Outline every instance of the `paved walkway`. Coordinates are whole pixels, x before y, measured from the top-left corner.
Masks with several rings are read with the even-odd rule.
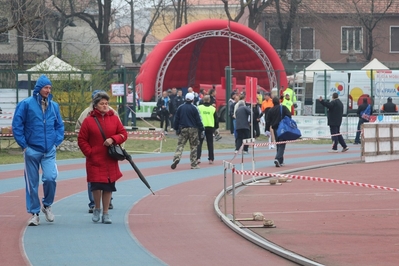
[[[118,190],[114,195],[115,209],[111,211],[113,225],[93,224],[87,210],[87,198],[84,159],[60,161],[56,201],[52,208],[56,216],[54,223],[47,223],[42,216],[40,227],[26,227],[26,222],[29,217],[25,212],[22,164],[0,166],[0,219],[2,239],[0,246],[0,259],[4,265],[110,265],[235,265],[249,263],[273,265],[290,265],[294,264],[249,242],[231,230],[219,220],[213,209],[214,198],[223,190],[223,175],[222,160],[232,160],[232,151],[216,151],[216,160],[214,165],[202,164],[200,170],[190,170],[187,151],[175,172],[170,169],[172,154],[133,155],[134,160],[148,180],[156,194],[152,196],[126,162],[120,163],[124,178],[116,184]],[[288,249],[326,265],[394,265],[397,249],[394,219],[399,210],[393,204],[394,192],[307,181],[296,180],[279,186],[247,186],[237,194],[237,216],[248,217],[255,211],[259,211],[276,223],[277,227],[272,229],[253,229],[256,233]],[[351,146],[349,152],[334,154],[326,153],[330,145],[293,145],[287,145],[286,166],[280,169],[273,166],[274,151],[261,148],[255,149],[256,167],[258,171],[273,172],[335,162],[354,161],[359,159],[359,146]],[[362,182],[395,187],[394,173],[382,176],[381,171],[393,171],[395,162],[374,164],[347,165],[311,170],[302,174],[357,181],[356,173]],[[384,252],[370,252],[364,247],[368,242],[388,246]],[[250,170],[252,166],[251,156],[245,155],[243,168]],[[379,263],[369,264],[369,257],[380,258]],[[233,162],[240,166],[241,158],[236,158]],[[379,169],[374,172],[368,168]]]

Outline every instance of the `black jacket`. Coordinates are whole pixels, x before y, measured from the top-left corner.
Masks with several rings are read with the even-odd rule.
[[[273,129],[273,130],[277,130],[278,127],[281,120],[286,116],[291,117],[291,113],[289,109],[285,106],[278,104],[271,108],[270,107],[266,118],[266,129],[268,130],[270,129],[270,125]],[[282,110],[280,110],[280,106],[282,106]]]
[[[392,101],[389,101],[383,105],[383,110],[381,110],[385,113],[394,113],[398,112],[396,110],[396,104],[392,103]]]
[[[327,116],[328,118],[328,125],[331,126],[336,126],[340,127],[342,122],[343,110],[343,105],[339,98],[335,99],[334,99],[329,102],[322,100],[320,102],[322,105],[328,108]]]
[[[183,128],[187,128],[190,127],[194,128],[198,128],[200,132],[204,131],[204,129],[200,116],[199,111],[196,106],[191,103],[193,102],[186,101],[185,103],[180,106],[177,110],[175,114],[175,118],[173,127],[175,130],[179,130]]]

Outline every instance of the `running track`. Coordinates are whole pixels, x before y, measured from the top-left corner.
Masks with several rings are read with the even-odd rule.
[[[259,263],[263,265],[295,265],[243,239],[228,228],[218,219],[213,209],[213,202],[216,196],[223,188],[223,175],[222,160],[231,160],[233,156],[231,150],[216,151],[216,164],[210,165],[203,163],[200,170],[190,170],[187,150],[179,166],[173,171],[170,166],[173,155],[169,153],[150,155],[133,155],[133,159],[146,177],[156,195],[151,195],[148,189],[143,185],[127,162],[121,162],[120,167],[124,176],[117,184],[118,191],[114,194],[114,210],[110,210],[113,225],[95,224],[91,221],[91,214],[87,213],[87,197],[84,159],[58,161],[59,174],[57,186],[56,201],[53,206],[53,211],[56,215],[54,223],[47,223],[42,214],[40,227],[27,227],[26,223],[29,217],[25,210],[25,197],[23,175],[23,164],[4,165],[0,166],[0,215],[2,240],[0,246],[0,259],[3,265],[191,265],[240,265],[246,263]],[[359,147],[351,147],[347,153],[330,154],[326,152],[331,145],[296,145],[287,145],[285,165],[281,170],[334,162],[359,160]],[[273,162],[275,150],[270,151],[264,148],[255,148],[256,171],[276,172]],[[244,169],[250,170],[252,166],[250,155],[246,155],[244,161]],[[241,161],[241,157],[232,162],[238,165]]]

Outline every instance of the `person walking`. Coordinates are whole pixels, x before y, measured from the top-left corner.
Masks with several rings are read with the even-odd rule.
[[[342,136],[340,133],[340,127],[342,122],[343,110],[343,105],[338,97],[338,93],[333,93],[331,102],[323,101],[322,95],[319,99],[320,103],[328,109],[327,115],[328,119],[328,124],[330,128],[331,137],[333,142],[332,150],[328,151],[333,153],[338,152],[337,147],[338,149],[338,142],[342,147],[342,152],[346,152],[349,149]]]
[[[88,117],[93,110],[93,103],[91,103],[80,115],[76,123],[75,128],[75,132],[79,133],[82,124],[86,117]],[[95,207],[93,195],[91,189],[91,184],[92,183],[88,182],[88,191],[89,205],[88,203],[89,209],[88,213],[93,213],[94,207]],[[97,93],[102,92],[106,92],[102,90],[94,90],[92,93],[92,101]],[[114,112],[115,115],[119,118],[117,111],[115,110],[110,106],[109,105],[109,109]],[[113,209],[112,197],[109,205],[109,209]]]
[[[285,140],[283,139],[279,138],[277,134],[277,130],[280,123],[282,119],[286,116],[291,117],[291,113],[289,109],[285,106],[280,103],[280,99],[277,97],[273,97],[272,101],[273,103],[273,107],[269,109],[266,119],[266,126],[274,137],[275,142],[280,142]],[[274,163],[276,167],[280,167],[284,165],[284,154],[286,146],[286,143],[276,144],[276,153]]]
[[[202,145],[205,138],[207,143],[208,151],[208,158],[209,164],[213,164],[214,160],[213,132],[219,128],[218,118],[215,107],[211,105],[211,100],[210,95],[205,95],[203,98],[203,104],[200,104],[198,107],[204,128],[205,128],[205,136],[204,138],[200,138],[199,144],[197,150],[197,162],[199,165],[202,151]]]
[[[200,116],[198,109],[193,103],[195,97],[193,93],[187,93],[185,97],[185,103],[178,108],[175,115],[174,126],[173,126],[175,131],[178,136],[178,142],[176,150],[171,167],[171,169],[175,169],[177,165],[180,161],[184,147],[188,140],[190,144],[190,155],[191,169],[199,169],[197,158],[197,148],[199,143],[198,139],[199,131],[203,137],[204,131],[204,127],[202,122]]]
[[[265,97],[263,101],[261,106],[261,110],[262,112],[260,116],[261,118],[263,117],[265,129],[265,135],[268,139],[268,144],[269,142],[268,148],[270,149],[274,149],[275,147],[273,143],[272,145],[272,137],[270,132],[270,128],[267,127],[267,123],[266,122],[268,113],[271,108],[274,107],[273,100],[272,100],[270,92],[266,92],[265,95]]]
[[[53,96],[51,95],[52,84],[47,76],[41,75],[37,81],[34,88],[33,95],[25,99],[18,104],[14,113],[12,124],[13,135],[16,141],[23,151],[25,165],[24,176],[26,188],[26,211],[32,215],[28,223],[29,226],[36,226],[40,224],[39,214],[41,210],[44,214],[47,221],[54,222],[54,216],[51,207],[54,201],[56,190],[56,180],[58,173],[56,162],[56,148],[64,141],[64,126],[58,103],[52,101]],[[40,202],[38,193],[39,187],[39,167],[42,171],[43,192],[44,196]]]
[[[229,113],[230,125],[230,133],[233,134],[234,134],[234,127],[233,123],[234,118],[233,116],[234,106],[237,101],[235,100],[236,98],[237,97],[235,92],[233,92],[232,91],[231,96],[228,102]]]
[[[249,121],[251,115],[251,111],[249,107],[247,107],[243,101],[239,101],[237,104],[237,109],[235,113],[236,126],[237,138],[235,143],[236,145],[235,149],[235,153],[238,153],[243,143],[243,140],[246,139],[250,138],[250,125]],[[248,153],[248,145],[244,145],[243,149],[243,153],[246,154]]]
[[[160,127],[162,130],[163,126],[164,125],[165,125],[164,132],[165,135],[167,135],[167,130],[169,126],[169,117],[171,116],[171,112],[170,114],[172,104],[169,97],[168,98],[168,93],[167,91],[163,91],[162,96],[158,101],[157,103],[157,107],[159,112],[160,120]]]
[[[87,182],[91,182],[91,189],[94,198],[95,208],[93,211],[92,221],[96,222],[100,221],[101,207],[101,201],[103,209],[102,218],[102,223],[111,224],[112,222],[108,213],[112,192],[116,191],[115,182],[122,177],[118,162],[108,155],[108,146],[113,145],[121,144],[127,140],[127,133],[119,118],[115,114],[109,107],[109,97],[107,93],[103,92],[99,92],[94,96],[93,103],[93,110],[90,114],[83,122],[78,135],[78,145],[86,158],[86,164]],[[101,132],[100,126],[106,137],[105,141]]]
[[[358,107],[357,114],[359,118],[358,122],[356,135],[355,137],[354,144],[359,144],[361,143],[360,139],[361,131],[361,125],[364,123],[370,121],[367,119],[363,118],[363,114],[365,114],[369,116],[372,114],[372,110],[371,106],[368,102],[368,98],[364,97],[362,101],[364,102]]]

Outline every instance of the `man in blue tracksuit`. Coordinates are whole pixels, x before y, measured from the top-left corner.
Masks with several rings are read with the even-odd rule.
[[[34,226],[39,225],[39,214],[41,209],[44,214],[47,221],[54,222],[54,216],[51,210],[51,206],[54,200],[56,188],[56,179],[58,174],[58,170],[56,164],[56,147],[60,145],[64,138],[64,125],[60,113],[59,105],[52,101],[52,95],[51,93],[52,83],[45,75],[41,75],[37,81],[32,96],[25,99],[18,104],[15,111],[12,123],[12,129],[14,137],[19,146],[23,149],[25,165],[24,175],[26,187],[26,204],[27,212],[33,214],[28,224]],[[42,200],[42,208],[38,194],[39,182],[39,170],[40,166],[42,170],[42,177],[44,196]]]

